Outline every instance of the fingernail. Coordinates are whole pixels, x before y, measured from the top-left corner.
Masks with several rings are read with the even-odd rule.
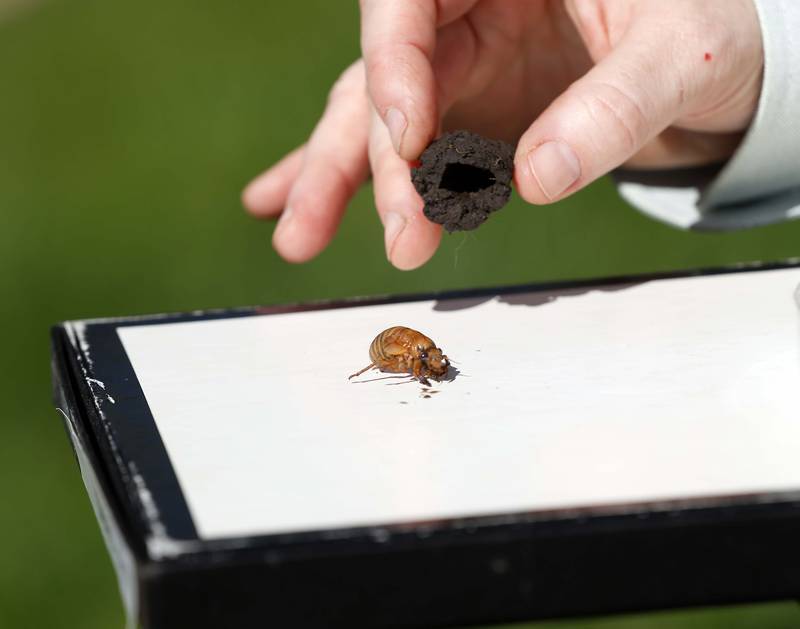
[[[399,154],[404,134],[407,127],[407,120],[404,114],[396,108],[390,107],[386,112],[384,119],[390,134],[391,140],[395,150]]]
[[[406,226],[406,221],[403,216],[396,212],[388,212],[383,219],[385,231],[385,244],[387,257],[391,262],[391,256],[395,242]]]
[[[568,144],[559,140],[547,142],[539,146],[528,155],[528,162],[533,176],[549,201],[560,195],[579,179],[581,172],[580,162],[574,152]]]

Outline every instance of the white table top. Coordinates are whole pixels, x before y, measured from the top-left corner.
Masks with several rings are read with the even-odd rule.
[[[202,539],[563,508],[577,508],[705,497],[800,490],[800,335],[800,317],[792,296],[800,281],[799,268],[655,281],[610,290],[568,291],[547,302],[539,293],[457,303],[418,302],[227,319],[122,327],[118,332],[140,382]],[[452,381],[432,384],[436,394],[424,398],[420,383],[365,373],[357,384],[346,377],[369,362],[367,348],[378,331],[396,324],[411,326],[433,338],[455,362],[460,372]]]

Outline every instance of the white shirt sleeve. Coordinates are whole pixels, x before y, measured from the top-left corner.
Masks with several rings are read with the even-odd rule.
[[[795,41],[800,29],[800,0],[754,0],[760,20],[764,50],[764,73],[762,91],[755,117],[738,150],[720,171],[713,174],[707,169],[685,172],[680,176],[621,173],[615,174],[621,196],[641,211],[657,219],[682,228],[702,230],[726,230],[757,226],[800,217],[800,48]]]

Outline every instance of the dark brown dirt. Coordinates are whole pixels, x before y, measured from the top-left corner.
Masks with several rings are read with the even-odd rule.
[[[491,213],[503,207],[509,201],[513,171],[513,160],[515,149],[512,145],[499,140],[488,139],[465,130],[446,133],[431,143],[421,156],[419,167],[412,169],[411,176],[414,186],[425,202],[424,213],[429,220],[441,224],[449,232],[475,229],[483,223]]]

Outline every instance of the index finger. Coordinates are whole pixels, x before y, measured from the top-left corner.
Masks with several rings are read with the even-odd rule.
[[[366,71],[368,93],[375,109],[387,126],[395,151],[406,160],[415,160],[434,136],[437,126],[437,110],[435,84],[432,62],[435,45],[438,12],[436,0],[361,0],[361,42]]]

